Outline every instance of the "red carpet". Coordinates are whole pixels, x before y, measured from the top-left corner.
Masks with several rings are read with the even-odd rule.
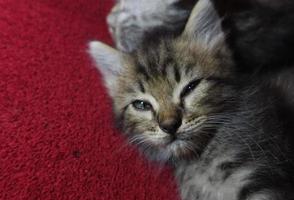
[[[57,200],[62,199],[75,200],[79,199],[86,200],[169,200],[178,199],[175,185],[170,170],[165,169],[160,173],[155,166],[149,165],[134,149],[127,146],[121,136],[112,126],[112,117],[109,99],[102,84],[100,76],[92,64],[86,52],[87,42],[93,39],[97,39],[110,43],[111,41],[106,28],[105,16],[112,5],[111,0],[44,0],[40,1],[26,0],[0,0],[0,200],[9,200],[25,199],[34,200]]]

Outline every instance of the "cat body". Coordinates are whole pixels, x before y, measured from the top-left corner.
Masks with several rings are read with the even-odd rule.
[[[133,53],[126,53],[120,52],[99,42],[91,42],[89,51],[104,79],[104,83],[113,102],[113,107],[116,118],[117,124],[131,143],[136,145],[149,159],[171,164],[174,168],[181,198],[187,200],[294,200],[294,170],[293,148],[293,119],[291,111],[284,107],[284,97],[278,94],[280,74],[276,74],[272,77],[243,74],[238,74],[232,53],[227,45],[220,18],[209,0],[199,0],[192,12],[183,33],[176,37],[155,37],[144,42]]]
[[[293,150],[287,149],[289,146],[288,142],[289,138],[285,134],[279,124],[279,118],[276,114],[274,106],[271,109],[272,101],[276,101],[270,98],[268,94],[253,94],[252,100],[248,99],[240,105],[239,110],[234,113],[228,113],[230,118],[218,131],[197,162],[189,162],[176,167],[176,176],[179,183],[182,199],[221,200],[250,199],[294,199],[294,194],[292,190],[293,186]],[[269,102],[264,102],[256,103],[256,98],[261,98],[260,101],[266,98]],[[244,91],[246,97],[250,89]],[[250,91],[253,92],[262,93],[263,88],[261,91]]]

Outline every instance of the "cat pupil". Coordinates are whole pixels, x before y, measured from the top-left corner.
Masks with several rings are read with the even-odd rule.
[[[133,107],[137,110],[143,111],[147,111],[151,110],[152,107],[151,104],[145,101],[139,100],[137,100],[132,103]]]

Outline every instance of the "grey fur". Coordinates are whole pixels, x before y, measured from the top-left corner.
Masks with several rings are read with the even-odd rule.
[[[181,3],[182,0],[153,0],[149,1],[143,0],[119,0],[116,4],[107,18],[109,29],[118,49],[125,52],[131,52],[135,50],[142,41],[145,35],[147,35],[152,31],[158,28],[166,30],[174,31],[184,26],[187,19],[193,6],[180,7],[176,5]],[[192,0],[183,0],[185,1],[190,1]]]

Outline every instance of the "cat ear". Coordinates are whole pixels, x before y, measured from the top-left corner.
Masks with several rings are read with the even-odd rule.
[[[105,85],[107,88],[110,95],[110,96],[114,96],[114,92],[116,85],[117,79],[121,72],[122,68],[121,59],[119,51],[118,51],[111,47],[98,41],[93,41],[89,43],[89,53],[94,61],[95,65],[101,73],[102,74]]]
[[[189,18],[183,33],[189,38],[199,43],[204,45],[205,47],[212,48],[216,47],[219,44],[225,41],[225,34],[222,29],[221,23],[221,19],[211,0],[199,0],[194,7]]]

